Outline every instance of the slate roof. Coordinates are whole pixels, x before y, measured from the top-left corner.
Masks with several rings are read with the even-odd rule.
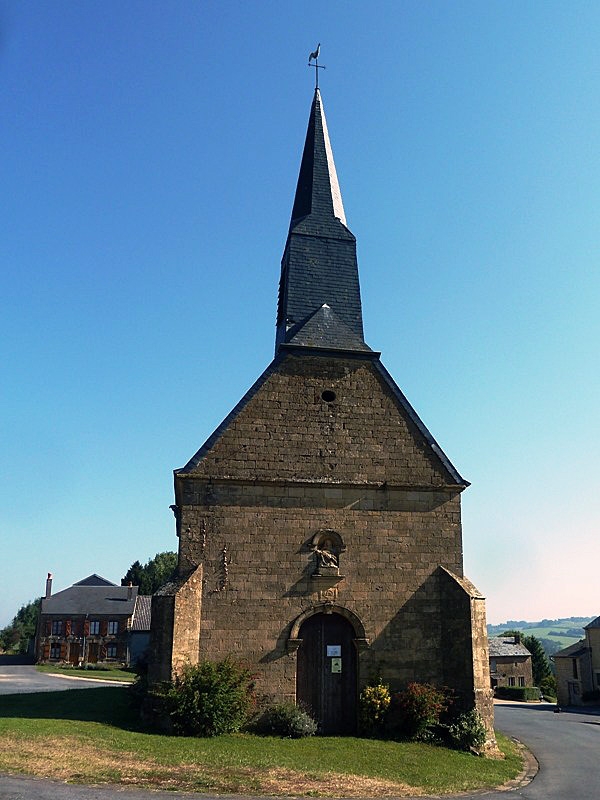
[[[593,628],[599,628],[600,626],[600,616],[591,621],[588,625],[584,626],[584,629]]]
[[[134,631],[149,631],[151,624],[151,606],[152,596],[138,595],[135,605],[135,609],[132,621],[131,630]]]
[[[74,584],[74,586],[114,586],[117,585],[100,576],[95,573],[91,575]]]
[[[355,351],[373,352],[355,332],[338,317],[328,304],[324,304],[311,315],[305,323],[295,327],[288,332],[287,345],[346,351],[350,350]]]
[[[552,659],[565,657],[566,658],[575,658],[586,654],[589,650],[585,640],[581,640],[557,652],[552,655]]]
[[[93,614],[101,616],[110,615],[120,616],[124,615],[131,616],[134,611],[138,591],[138,587],[117,586],[103,579],[103,584],[86,583],[88,579],[84,579],[68,588],[42,599],[41,613],[45,614],[66,615],[78,615]],[[131,598],[128,600],[128,594],[131,587]]]
[[[346,219],[325,116],[320,92],[317,87],[313,98],[297,186],[291,218],[291,225],[309,214],[313,214],[326,217],[332,215],[345,224]]]
[[[488,641],[489,647],[489,656],[493,658],[519,656],[519,657],[531,655],[530,651],[521,643],[516,643],[514,637],[489,637]]]
[[[346,220],[320,93],[316,88],[312,104],[288,236],[282,261],[277,321],[276,354],[326,303],[334,313],[327,326],[320,330],[318,346],[313,344],[314,331],[293,343],[298,346],[370,351],[364,343],[361,303],[355,238],[346,226]]]

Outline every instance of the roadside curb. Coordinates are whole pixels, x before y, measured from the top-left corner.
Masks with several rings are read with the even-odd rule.
[[[524,764],[521,773],[511,780],[496,788],[495,791],[512,791],[526,785],[532,781],[539,771],[539,763],[533,754],[522,742],[511,736],[511,740],[516,744],[522,755],[524,760]]]
[[[56,673],[45,672],[40,674],[44,674],[53,677],[73,681],[92,682],[104,685],[125,686],[129,686],[133,683],[128,681],[109,680],[98,678],[90,678],[79,676],[72,676]]]

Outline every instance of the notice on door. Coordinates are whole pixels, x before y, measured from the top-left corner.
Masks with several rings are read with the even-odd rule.
[[[326,649],[327,657],[341,657],[341,645],[327,645]]]
[[[334,657],[331,661],[331,673],[342,673],[342,659],[339,657]]]

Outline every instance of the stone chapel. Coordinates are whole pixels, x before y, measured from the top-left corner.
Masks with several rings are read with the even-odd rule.
[[[187,464],[175,472],[175,513],[180,552],[176,577],[153,597],[150,682],[169,679],[182,663],[232,656],[249,664],[256,673],[259,692],[277,700],[290,699],[309,707],[324,733],[356,733],[358,693],[371,680],[381,678],[396,690],[415,680],[453,688],[465,709],[477,708],[493,738],[484,597],[463,575],[460,493],[469,485],[451,463],[364,338],[355,238],[347,226],[320,91],[315,89],[289,228],[281,265],[274,360]]]

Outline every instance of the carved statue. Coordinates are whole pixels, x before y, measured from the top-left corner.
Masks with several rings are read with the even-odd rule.
[[[317,563],[319,567],[339,567],[339,559],[336,554],[327,548],[327,542],[321,548],[317,547],[314,551],[317,557]]]

